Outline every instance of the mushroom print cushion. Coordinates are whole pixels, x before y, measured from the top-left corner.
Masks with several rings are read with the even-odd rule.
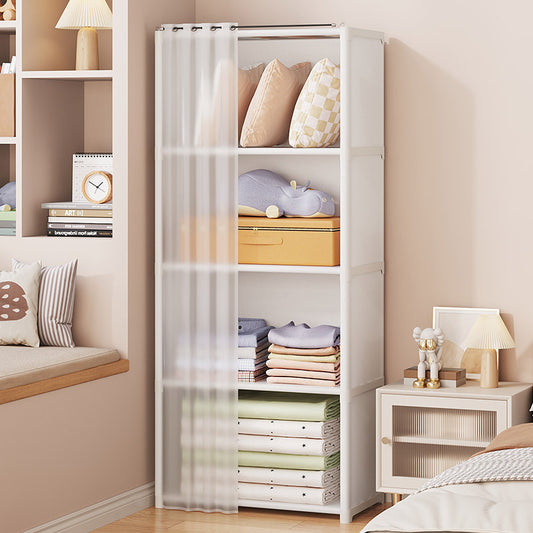
[[[24,345],[32,347],[39,347],[39,341],[37,318],[38,300],[41,266],[37,262],[25,266],[13,272],[0,271],[0,345]]]

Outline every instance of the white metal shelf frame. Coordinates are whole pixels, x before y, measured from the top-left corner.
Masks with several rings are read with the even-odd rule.
[[[268,288],[281,284],[288,294],[295,285],[301,291],[310,282],[308,297],[311,301],[316,293],[321,294],[326,310],[321,315],[320,304],[313,309],[315,318],[335,316],[342,329],[341,349],[342,369],[341,386],[332,391],[328,388],[288,386],[260,383],[239,383],[239,390],[278,390],[305,393],[338,394],[341,405],[341,487],[339,500],[326,506],[315,506],[240,500],[240,506],[338,514],[342,523],[349,523],[355,514],[383,499],[375,490],[375,458],[374,425],[375,389],[383,384],[383,288],[384,266],[383,239],[383,101],[384,93],[383,64],[383,33],[340,27],[324,29],[285,29],[239,30],[239,66],[278,59],[287,65],[309,60],[314,63],[324,57],[340,62],[341,68],[341,135],[339,146],[319,149],[300,149],[283,146],[264,148],[237,148],[239,164],[245,166],[265,164],[271,159],[273,167],[281,167],[291,161],[293,165],[313,168],[314,162],[323,161],[332,171],[328,177],[340,193],[341,231],[341,263],[336,267],[285,266],[279,265],[238,265],[239,279],[247,289],[252,283]],[[261,313],[263,304],[273,310],[276,302],[265,302],[239,289],[242,298],[249,300]],[[293,298],[291,306],[308,313],[309,302]],[[179,266],[158,264],[155,275],[160,275],[166,267],[179,270]],[[160,384],[156,383],[156,394],[161,394]],[[162,228],[158,228],[155,235],[160,239]]]
[[[381,499],[374,487],[374,465],[373,418],[368,419],[368,410],[373,411],[375,389],[383,384],[383,285],[384,265],[383,242],[383,34],[340,27],[332,29],[308,30],[240,31],[239,40],[265,40],[266,49],[277,39],[282,40],[285,47],[303,47],[313,51],[313,39],[328,39],[327,46],[332,50],[331,39],[336,39],[337,52],[341,67],[341,124],[351,125],[342,129],[339,147],[303,149],[287,147],[239,148],[238,155],[245,165],[251,166],[254,156],[260,157],[259,165],[272,158],[272,163],[283,169],[284,162],[298,156],[303,163],[309,156],[309,165],[323,157],[330,165],[337,166],[341,221],[341,260],[339,267],[321,267],[266,265],[239,265],[239,276],[256,276],[257,283],[276,283],[279,276],[294,274],[324,274],[316,278],[318,284],[336,275],[339,289],[338,302],[341,331],[341,386],[320,391],[298,386],[276,386],[264,382],[239,384],[239,389],[338,394],[341,402],[341,496],[337,505],[315,508],[314,512],[338,513],[342,523],[350,522],[353,515]],[[300,55],[288,52],[284,60],[287,65],[308,59],[303,51]],[[254,502],[256,507],[303,509],[274,502]],[[359,196],[360,216],[351,216],[355,196]],[[364,251],[365,243],[375,241],[371,250]],[[253,60],[267,62],[274,57],[257,57]],[[240,67],[253,62],[248,55]],[[241,500],[240,505],[249,506],[253,502]],[[361,69],[360,75],[353,72],[356,67]],[[366,311],[373,308],[378,311],[373,314]],[[365,325],[356,327],[359,320]],[[361,419],[364,412],[367,422]],[[369,223],[362,225],[365,217]],[[367,124],[376,121],[380,124]]]

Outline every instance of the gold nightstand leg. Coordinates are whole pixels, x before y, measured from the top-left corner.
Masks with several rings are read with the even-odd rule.
[[[402,500],[402,495],[397,493],[393,493],[392,496],[392,505],[396,505],[398,503]]]

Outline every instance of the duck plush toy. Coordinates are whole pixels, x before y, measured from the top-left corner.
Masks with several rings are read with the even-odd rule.
[[[326,193],[309,188],[310,182],[308,181],[305,186],[297,186],[294,180],[289,182],[274,172],[263,169],[257,169],[241,174],[238,179],[238,193],[239,199],[238,214],[246,216],[265,216],[269,218],[277,218],[282,216],[297,217],[329,217],[334,215],[335,207],[331,196]]]

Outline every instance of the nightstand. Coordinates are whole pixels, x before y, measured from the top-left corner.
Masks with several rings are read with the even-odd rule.
[[[532,384],[501,382],[497,389],[480,388],[478,382],[469,381],[464,385],[457,388],[418,389],[398,383],[384,386],[376,390],[377,412],[377,458],[376,463],[377,491],[392,493],[396,502],[401,494],[408,494],[418,489],[425,481],[483,449],[498,433],[511,426],[531,421],[530,408],[532,401]]]

